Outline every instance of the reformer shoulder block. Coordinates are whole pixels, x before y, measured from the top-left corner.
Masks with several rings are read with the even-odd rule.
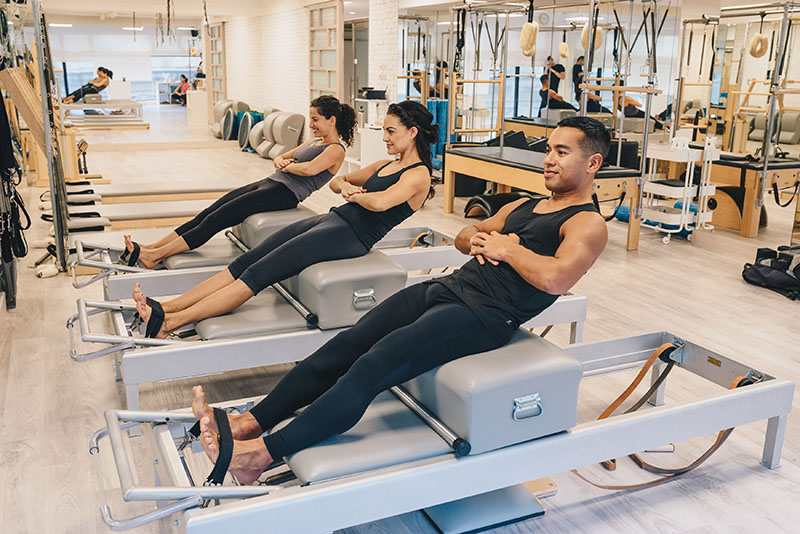
[[[316,215],[314,211],[304,206],[300,205],[294,209],[257,213],[248,217],[241,223],[232,228],[232,233],[246,245],[251,248],[256,246],[267,237],[286,226],[293,223]]]
[[[393,294],[405,287],[408,271],[380,251],[373,250],[362,257],[323,262],[311,266],[305,269],[298,275],[286,281],[284,285],[312,312],[318,316],[320,329],[331,329],[354,325],[362,315]]]
[[[432,412],[454,432],[472,444],[471,454],[477,454],[570,429],[577,421],[577,397],[582,371],[580,363],[568,353],[539,337],[519,329],[507,345],[489,352],[468,356],[443,365],[404,384],[406,390]]]

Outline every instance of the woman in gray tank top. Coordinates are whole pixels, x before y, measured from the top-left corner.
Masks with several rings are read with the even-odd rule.
[[[352,143],[356,121],[354,110],[349,106],[341,103],[334,97],[325,95],[312,100],[309,113],[309,127],[314,138],[298,147],[273,159],[276,171],[268,178],[243,186],[228,193],[193,218],[158,241],[148,245],[141,245],[131,240],[129,235],[125,236],[126,251],[121,259],[131,266],[139,262],[144,268],[152,268],[167,257],[199,247],[220,231],[240,223],[251,214],[294,208],[312,193],[327,183],[337,172],[345,158],[345,146]]]

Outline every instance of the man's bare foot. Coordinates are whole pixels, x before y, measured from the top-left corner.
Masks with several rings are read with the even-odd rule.
[[[228,414],[228,419],[232,434],[234,439],[241,440],[253,439],[261,435],[263,432],[252,414],[249,411],[241,414]],[[193,394],[192,411],[195,417],[200,420],[204,417],[209,418],[209,427],[213,432],[218,433],[218,428],[214,417],[213,408],[207,403],[202,386],[193,386]]]
[[[255,439],[243,441],[234,440],[233,447],[233,453],[228,470],[242,484],[253,484],[272,462],[272,459],[262,439]],[[200,442],[210,460],[215,464],[219,455],[219,437],[210,427],[210,417],[204,417],[200,419],[201,429]]]
[[[203,417],[209,418],[209,427],[215,434],[218,430],[213,413],[213,408],[207,403],[202,386],[197,385],[192,388],[193,395],[192,408],[193,415],[200,421]]]

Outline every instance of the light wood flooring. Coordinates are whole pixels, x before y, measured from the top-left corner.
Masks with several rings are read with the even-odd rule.
[[[123,388],[113,380],[113,363],[107,357],[80,364],[69,360],[65,320],[75,312],[75,298],[100,298],[99,286],[73,290],[66,275],[48,279],[35,279],[31,266],[42,250],[34,250],[20,262],[18,309],[0,315],[0,530],[5,533],[91,533],[108,531],[98,515],[99,493],[87,447],[89,436],[103,425],[102,411],[123,406]],[[800,380],[800,304],[768,291],[745,284],[741,278],[742,264],[753,259],[757,247],[785,244],[790,236],[791,210],[777,208],[768,197],[770,224],[758,239],[745,239],[727,230],[697,233],[694,244],[678,238],[665,246],[657,234],[643,230],[640,251],[625,252],[625,225],[609,222],[610,242],[599,261],[573,290],[590,298],[584,341],[597,341],[650,331],[669,330],[777,377]],[[796,412],[789,420],[781,468],[770,472],[759,464],[765,423],[738,428],[720,451],[700,469],[670,484],[634,493],[613,493],[591,488],[569,473],[554,474],[560,492],[544,501],[548,509],[546,516],[496,530],[503,533],[551,533],[574,532],[597,534],[778,532],[797,532],[800,519],[800,425]],[[214,176],[237,183],[263,178],[273,169],[270,162],[221,141],[212,149],[142,151],[128,149],[141,132],[94,132],[110,149],[89,154],[90,171],[101,172],[116,182]],[[266,393],[287,369],[287,365],[143,387],[143,409],[172,409],[190,406],[190,386],[203,383],[212,402]],[[632,378],[630,373],[588,380],[581,388],[579,420],[593,420]],[[349,529],[347,533],[435,533],[422,513],[412,513]],[[459,215],[443,216],[441,194],[414,216],[408,224],[429,225],[453,234],[466,223]],[[667,401],[699,398],[715,389],[686,373],[676,372],[667,383]],[[681,465],[711,444],[712,436],[679,443],[675,454],[651,454],[651,460],[672,466]],[[614,474],[590,465],[583,471],[609,484],[647,479],[626,458]],[[127,517],[147,507],[120,503],[118,491],[109,490],[114,516]],[[319,191],[305,203],[321,212],[338,200],[330,191]],[[152,482],[152,464],[137,450],[138,477],[144,482]],[[27,235],[29,242],[44,238],[48,227],[38,219]],[[35,213],[41,189],[23,188],[31,213]],[[558,344],[567,344],[568,328],[556,327],[547,337]],[[163,521],[138,530],[145,533],[171,532],[171,523]],[[169,136],[179,142],[194,134],[181,137],[176,115],[163,120],[172,124]],[[118,486],[105,454],[105,482],[107,489]],[[264,525],[264,532],[291,532],[291,525]],[[144,440],[136,438],[132,447],[145,448]]]

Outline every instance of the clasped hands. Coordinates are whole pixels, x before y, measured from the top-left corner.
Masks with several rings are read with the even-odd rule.
[[[347,182],[343,182],[340,186],[340,192],[342,197],[349,202],[355,202],[354,197],[359,194],[365,193],[367,191],[365,189],[359,186],[356,186]]]
[[[476,257],[477,261],[482,265],[488,262],[496,266],[501,262],[507,261],[508,254],[511,249],[520,244],[520,239],[518,235],[514,233],[504,234],[494,231],[490,233],[480,232],[473,235],[469,242],[470,246],[469,254]]]

